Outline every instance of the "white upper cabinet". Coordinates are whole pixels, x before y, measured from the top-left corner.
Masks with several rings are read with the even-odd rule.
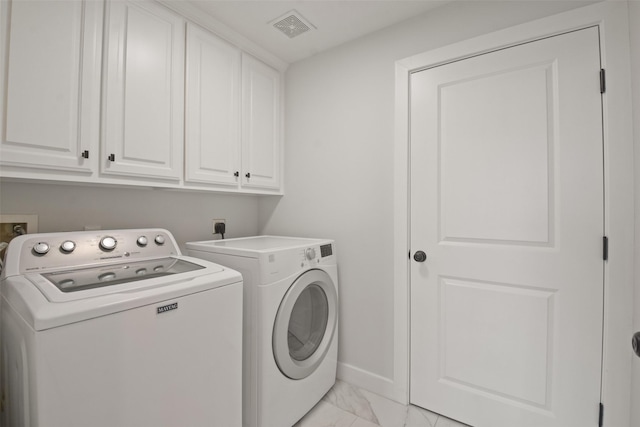
[[[212,34],[195,26],[188,25],[187,35],[186,146],[186,164],[185,177],[187,182],[196,182],[238,188],[244,192],[278,192],[281,188],[281,143],[280,139],[281,119],[281,76],[279,71],[246,54]]]
[[[194,25],[188,24],[187,29],[186,96],[185,135],[185,181],[192,182],[218,184],[237,188],[239,184],[240,158],[240,50],[212,34]]]
[[[103,116],[101,172],[106,175],[111,174],[149,178],[181,179],[183,158],[184,69],[184,33],[185,21],[179,16],[156,3],[136,1],[114,1],[107,3],[105,26]]]
[[[168,188],[256,194],[282,194],[282,94],[282,72],[242,52],[241,48],[217,36],[213,27],[187,9],[175,13],[178,3],[166,5],[150,0],[0,0],[0,174],[0,178],[32,179],[103,184],[152,186]],[[188,16],[200,25],[193,24],[180,14]]]
[[[3,59],[0,72],[0,120],[0,163],[3,168],[22,167],[35,167],[52,171],[59,170],[71,173],[92,174],[98,156],[100,79],[103,3],[95,0],[87,1],[72,0],[60,2],[40,1],[0,1],[0,24],[1,40],[0,55]]]
[[[243,188],[280,189],[281,185],[281,81],[280,72],[270,67],[249,55],[243,54],[242,59],[242,166],[241,175]]]

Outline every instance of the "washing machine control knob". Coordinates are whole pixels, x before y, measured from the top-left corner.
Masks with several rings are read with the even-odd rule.
[[[305,252],[305,255],[308,260],[312,260],[315,259],[316,255],[316,252],[314,248],[307,248]]]
[[[74,251],[76,247],[76,243],[70,240],[66,240],[61,244],[60,249],[63,253],[70,253]]]
[[[100,248],[105,251],[112,251],[117,245],[117,240],[114,238],[110,236],[106,236],[101,239],[100,244]]]
[[[157,235],[154,240],[157,245],[164,245],[165,241],[165,237],[161,235]]]
[[[44,242],[38,242],[33,248],[33,252],[38,255],[44,255],[49,252],[50,247],[48,243]]]
[[[148,240],[146,236],[139,236],[136,241],[138,246],[143,247],[144,247],[148,244]]]

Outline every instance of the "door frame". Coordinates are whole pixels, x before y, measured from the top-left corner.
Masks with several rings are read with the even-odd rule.
[[[601,398],[604,408],[604,426],[626,426],[630,423],[632,353],[629,349],[629,341],[632,334],[634,281],[634,176],[628,7],[626,2],[602,2],[477,37],[397,61],[395,67],[394,203],[394,360],[393,398],[405,404],[409,403],[410,312],[409,237],[410,228],[409,107],[409,77],[412,72],[522,43],[595,25],[599,27],[602,68],[606,70],[607,84],[603,99],[604,181],[605,232],[609,239],[609,260],[605,263],[604,290],[603,376]]]

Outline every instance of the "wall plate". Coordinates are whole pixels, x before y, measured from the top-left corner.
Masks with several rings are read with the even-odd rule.
[[[14,226],[20,226],[25,232],[30,234],[38,232],[38,216],[33,214],[0,214],[0,242],[4,242],[8,243],[17,235],[14,230]]]

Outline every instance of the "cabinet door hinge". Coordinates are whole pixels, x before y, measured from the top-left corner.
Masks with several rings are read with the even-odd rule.
[[[599,405],[599,414],[598,427],[603,427],[604,408],[604,406],[601,402]]]
[[[602,69],[600,71],[600,88],[601,94],[605,93],[606,89],[606,82],[605,71],[606,70]]]
[[[603,259],[604,261],[608,261],[609,247],[608,237],[607,236],[603,236]]]

